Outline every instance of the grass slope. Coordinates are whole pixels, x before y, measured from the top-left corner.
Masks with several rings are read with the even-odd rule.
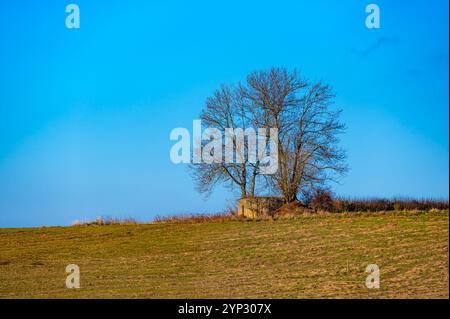
[[[24,229],[0,229],[0,297],[7,298],[29,297],[36,298],[60,297],[67,298],[255,298],[351,298],[448,298],[448,235],[449,219],[448,212],[438,213],[341,214],[277,220],[212,222],[199,224],[177,223],[160,224],[60,227]],[[65,266],[72,263],[78,264],[81,271],[81,289],[67,289],[65,285]],[[381,271],[381,289],[370,290],[365,287],[366,265],[377,263]]]

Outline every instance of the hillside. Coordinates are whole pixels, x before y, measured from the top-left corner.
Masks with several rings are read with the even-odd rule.
[[[133,225],[86,226],[18,229],[0,229],[0,298],[34,297],[95,298],[277,298],[448,298],[448,238],[449,212],[423,213],[406,213],[340,214],[289,219],[253,221],[233,221],[198,223],[165,223]],[[366,265],[376,263],[381,269],[381,288],[369,290],[365,287]],[[67,264],[78,264],[81,271],[81,289],[67,289],[65,285]]]

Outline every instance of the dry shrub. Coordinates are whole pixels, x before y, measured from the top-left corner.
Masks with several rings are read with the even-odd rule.
[[[313,211],[301,202],[298,201],[294,202],[285,204],[278,209],[274,212],[274,217],[277,218],[290,218],[300,216],[308,215],[312,213],[312,212]]]
[[[394,204],[397,210],[422,210],[426,211],[434,209],[435,210],[449,210],[449,200],[429,199],[394,199]]]
[[[448,200],[434,199],[387,199],[379,198],[357,199],[350,199],[338,198],[333,201],[333,212],[370,212],[393,211],[413,211],[417,210],[424,211],[440,211],[449,209],[449,204]]]
[[[290,203],[283,206],[275,212],[275,216],[283,217],[306,216],[311,214],[328,213],[343,213],[347,212],[355,214],[356,213],[384,212],[393,211],[425,211],[436,212],[449,210],[449,204],[448,200],[432,199],[389,199],[377,198],[359,199],[337,198],[333,199],[332,193],[325,190],[319,190],[314,193],[308,206],[306,206],[299,202]]]
[[[317,189],[315,191],[310,204],[311,208],[316,211],[322,211],[329,212],[333,211],[333,196],[331,192],[327,190],[323,189]]]

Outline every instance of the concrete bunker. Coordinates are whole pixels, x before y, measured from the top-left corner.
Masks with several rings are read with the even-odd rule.
[[[237,215],[242,217],[253,218],[268,217],[273,216],[276,210],[281,207],[284,203],[283,199],[279,197],[259,197],[248,197],[242,198],[238,200]]]

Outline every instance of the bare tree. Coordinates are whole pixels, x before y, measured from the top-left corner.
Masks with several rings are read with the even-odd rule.
[[[236,158],[230,162],[226,160],[227,153],[222,154],[222,161],[215,163],[199,163],[191,165],[191,169],[192,175],[196,183],[196,187],[199,192],[209,194],[217,183],[224,183],[232,188],[238,186],[242,197],[251,196],[255,195],[256,184],[259,173],[259,160],[255,163],[249,162],[250,150],[244,140],[249,137],[245,135],[248,129],[254,130],[254,128],[248,115],[248,110],[238,88],[223,85],[220,89],[216,90],[211,97],[207,98],[205,107],[201,114],[202,126],[210,128],[216,128],[223,133],[232,129],[229,142],[233,150],[231,157],[235,152]]]
[[[287,203],[297,200],[298,194],[309,192],[313,188],[332,180],[336,181],[348,169],[344,163],[345,153],[338,145],[339,140],[338,135],[344,132],[345,126],[338,121],[342,110],[332,111],[330,107],[335,99],[330,87],[321,83],[311,84],[301,79],[296,70],[290,72],[284,68],[272,68],[271,70],[251,73],[247,79],[246,85],[240,85],[241,96],[249,101],[250,111],[253,117],[252,121],[258,125],[263,126],[277,128],[279,136],[278,151],[278,169],[277,173],[266,178],[266,182],[274,192],[281,194]]]
[[[260,175],[260,162],[248,161],[252,151],[248,147],[248,143],[241,144],[237,136],[232,137],[231,142],[241,161],[231,162],[224,160],[208,164],[204,163],[190,165],[199,192],[209,193],[217,183],[224,183],[230,186],[238,186],[242,197],[255,196],[256,184],[263,180],[263,185],[273,193],[283,196],[286,202],[296,201],[299,194],[306,194],[331,180],[337,181],[340,176],[346,172],[347,168],[344,162],[345,152],[339,146],[339,134],[344,132],[345,126],[339,122],[340,110],[332,110],[334,95],[329,87],[321,83],[311,84],[301,78],[296,70],[290,71],[284,68],[273,68],[267,71],[253,72],[248,76],[246,82],[235,87],[223,86],[207,99],[205,107],[201,114],[203,126],[216,128],[222,132],[229,128],[233,130],[263,128],[276,128],[278,132],[277,154],[278,158],[278,169],[274,175]]]

